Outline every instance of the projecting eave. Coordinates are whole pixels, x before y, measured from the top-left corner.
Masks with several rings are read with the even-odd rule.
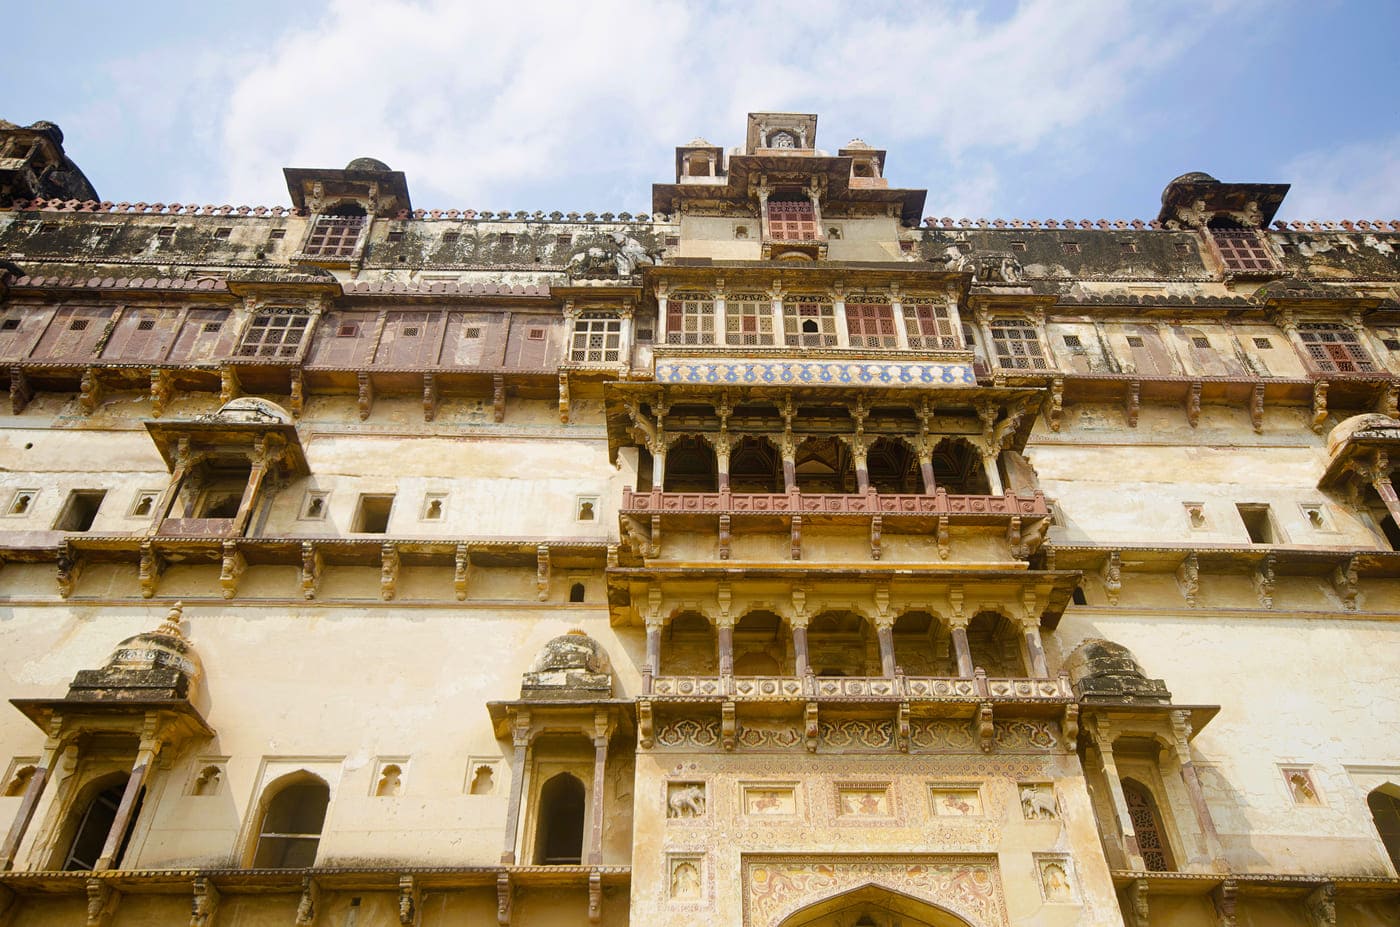
[[[173,471],[178,457],[180,440],[185,439],[201,446],[253,447],[256,442],[272,435],[278,435],[284,443],[286,472],[291,475],[306,475],[309,469],[295,426],[287,423],[219,421],[215,416],[209,419],[182,421],[149,420],[145,422],[146,428],[168,468]]]
[[[135,718],[152,714],[162,716],[170,722],[172,731],[177,731],[184,737],[196,736],[211,737],[216,733],[188,699],[93,699],[52,698],[48,699],[11,699],[11,704],[42,730],[49,732],[56,720],[82,727],[85,720],[91,722],[118,717]]]
[[[691,285],[708,287],[721,275],[729,292],[749,287],[766,291],[776,280],[784,289],[841,282],[847,289],[888,287],[896,284],[903,293],[933,290],[944,291],[953,286],[959,299],[969,292],[973,273],[946,270],[931,264],[900,261],[879,262],[825,261],[815,263],[782,261],[716,261],[709,258],[676,258],[659,265],[642,268],[642,287],[649,291],[660,281],[675,286]]]

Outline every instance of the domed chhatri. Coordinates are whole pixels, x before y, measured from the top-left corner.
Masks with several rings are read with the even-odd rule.
[[[357,157],[349,162],[346,166],[345,171],[361,171],[390,172],[391,168],[384,162],[371,157]]]
[[[164,621],[158,628],[129,637],[117,645],[108,661],[101,669],[80,671],[73,680],[67,696],[69,700],[113,700],[186,699],[203,676],[202,663],[191,644],[179,627],[183,606],[178,602],[173,605]]]
[[[233,422],[265,424],[269,423],[288,424],[293,423],[293,416],[288,411],[279,405],[268,400],[254,397],[240,397],[231,400],[220,407],[215,416],[220,419]]]
[[[1345,448],[1348,442],[1363,432],[1375,432],[1387,438],[1400,438],[1400,422],[1386,414],[1378,413],[1366,413],[1348,418],[1336,425],[1329,433],[1327,441],[1327,450],[1329,461],[1336,457],[1339,452]]]
[[[546,643],[522,678],[521,695],[522,699],[577,700],[609,698],[613,689],[610,662],[598,643],[580,630],[573,630]]]
[[[1091,639],[1080,644],[1067,659],[1066,666],[1077,695],[1086,703],[1116,703],[1169,704],[1172,696],[1161,679],[1149,679],[1131,652],[1122,645],[1104,639]]]

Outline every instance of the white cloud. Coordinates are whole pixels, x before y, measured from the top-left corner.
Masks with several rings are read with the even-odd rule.
[[[1369,142],[1353,144],[1330,150],[1316,150],[1298,155],[1281,168],[1280,177],[1293,184],[1280,212],[1280,218],[1304,220],[1363,219],[1393,220],[1400,217],[1400,133],[1390,137]]]
[[[1161,13],[1151,3],[1027,1],[1000,19],[942,4],[850,6],[836,2],[686,4],[679,0],[465,4],[442,0],[338,0],[317,27],[283,37],[270,54],[248,67],[231,91],[222,125],[227,193],[235,202],[283,202],[282,166],[338,166],[359,154],[377,157],[406,172],[419,207],[635,209],[649,201],[649,183],[666,177],[673,147],[700,133],[718,144],[737,145],[749,110],[796,109],[821,114],[821,144],[834,151],[854,133],[893,149],[893,181],[918,186],[934,180],[932,164],[966,165],[957,194],[943,197],[948,210],[973,213],[990,208],[999,188],[994,157],[1000,149],[1030,150],[1052,141],[1059,146],[1107,116],[1184,52],[1217,17],[1239,14],[1239,7],[1173,7]]]

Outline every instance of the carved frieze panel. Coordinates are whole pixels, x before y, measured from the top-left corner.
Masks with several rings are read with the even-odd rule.
[[[655,371],[655,381],[663,383],[758,385],[895,386],[938,388],[977,386],[972,364],[848,361],[763,361],[743,359],[727,360],[678,359],[657,363]]]

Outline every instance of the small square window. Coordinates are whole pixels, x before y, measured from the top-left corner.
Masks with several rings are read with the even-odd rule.
[[[1252,544],[1274,544],[1282,541],[1267,504],[1238,504],[1237,508]]]
[[[457,242],[460,236],[460,233],[456,231],[448,231],[443,233],[443,242],[449,244]]]
[[[421,328],[418,326],[407,326],[402,329],[402,335],[405,337],[418,337],[421,332]]]
[[[599,498],[596,496],[580,496],[577,501],[576,512],[576,520],[581,521],[596,521],[598,518],[598,510]]]
[[[1392,337],[1382,339],[1384,346],[1389,350],[1400,351],[1400,339]]]
[[[360,533],[387,534],[394,498],[393,494],[364,494],[360,499],[354,530]]]
[[[12,331],[17,330],[20,326],[20,319],[16,318],[9,318],[0,323],[0,331]]]
[[[1066,347],[1075,349],[1082,348],[1082,341],[1079,335],[1063,335],[1063,341]]]
[[[1271,349],[1273,346],[1271,340],[1266,337],[1252,337],[1253,344],[1256,349]]]
[[[206,322],[203,326],[203,331],[207,333],[215,333],[220,331],[222,326],[222,322]]]
[[[650,328],[639,328],[636,332],[636,337],[639,342],[651,342],[654,338],[654,330]]]
[[[138,331],[152,331],[155,327],[155,320],[151,319],[143,319],[138,322],[136,329]]]
[[[1066,241],[1061,243],[1064,254],[1079,254],[1081,251],[1081,247],[1079,243],[1074,241]]]
[[[1288,791],[1295,805],[1320,807],[1324,804],[1309,767],[1303,766],[1285,766],[1280,768]]]
[[[1127,345],[1130,347],[1139,348],[1144,346],[1144,342],[1142,336],[1129,335],[1126,339]]]
[[[545,329],[541,327],[527,329],[527,340],[545,340]]]
[[[1191,247],[1189,243],[1185,242],[1176,242],[1175,249],[1176,253],[1181,256],[1189,256],[1191,252]]]
[[[269,232],[268,239],[270,241],[279,241],[285,238],[286,230],[284,229],[274,229]]]
[[[373,780],[372,797],[387,798],[398,797],[402,792],[408,766],[408,761],[406,757],[396,757],[392,758],[380,758],[377,765],[377,770]]]
[[[1207,530],[1209,526],[1204,507],[1204,503],[1196,502],[1188,502],[1183,503],[1189,526],[1193,530]]]
[[[572,245],[572,235],[567,233],[563,233],[556,236],[556,246],[566,248]]]
[[[1331,532],[1335,531],[1328,514],[1327,507],[1322,504],[1301,504],[1300,508],[1310,528],[1318,531]]]
[[[447,495],[443,493],[430,493],[425,496],[422,509],[420,513],[420,521],[440,521],[445,518],[447,499]]]
[[[157,234],[158,238],[164,241],[168,241],[173,238],[176,228],[169,226],[158,229]]]
[[[1211,347],[1210,343],[1207,337],[1203,336],[1194,336],[1191,338],[1193,347],[1198,348],[1207,349]]]
[[[337,328],[336,337],[345,338],[352,338],[358,336],[359,332],[359,324],[352,322],[343,323]]]
[[[1022,240],[1014,240],[1010,242],[1010,249],[1015,252],[1025,252],[1027,249],[1026,241]]]
[[[513,248],[515,243],[515,235],[512,233],[501,233],[499,236],[498,241],[503,248]]]
[[[1281,253],[1285,255],[1294,255],[1298,253],[1298,249],[1296,245],[1291,243],[1280,243],[1278,246]]]
[[[75,319],[70,322],[69,330],[76,331],[83,331],[87,329],[88,325],[88,319]]]
[[[324,520],[327,515],[329,493],[324,491],[314,491],[305,494],[298,519],[303,520]]]
[[[388,242],[399,242],[403,240],[404,236],[404,232],[401,230],[394,230],[388,232],[386,237]]]
[[[220,227],[215,230],[214,235],[214,239],[225,240],[231,237],[232,227]]]
[[[4,511],[7,516],[25,516],[30,514],[34,501],[38,494],[38,489],[21,489],[14,493],[9,504]]]
[[[470,327],[464,329],[462,337],[465,339],[476,339],[481,337],[481,331],[480,327]]]
[[[54,530],[70,532],[86,532],[91,529],[106,494],[106,490],[80,490],[71,492],[54,526]]]
[[[1120,252],[1126,254],[1138,253],[1138,248],[1136,243],[1131,241],[1122,241],[1120,244]]]
[[[471,757],[467,765],[465,786],[464,791],[471,795],[490,795],[496,792],[500,776],[500,758]]]

